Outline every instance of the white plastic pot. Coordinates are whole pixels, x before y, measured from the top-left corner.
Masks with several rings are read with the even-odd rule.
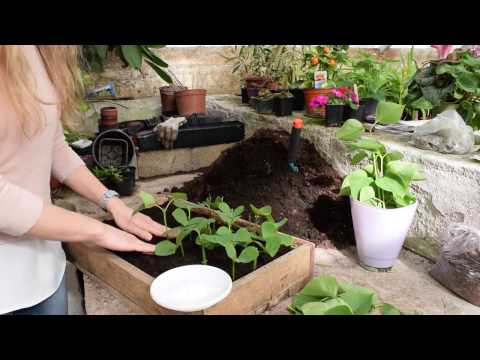
[[[418,204],[418,202],[405,207],[392,209],[384,209],[375,207],[350,198],[351,210],[358,256],[361,264],[378,269],[387,269],[392,267],[398,256],[405,241],[408,232],[413,221]]]

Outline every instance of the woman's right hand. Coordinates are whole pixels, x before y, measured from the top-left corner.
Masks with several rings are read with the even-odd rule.
[[[96,238],[94,242],[97,245],[104,248],[115,251],[134,251],[146,253],[153,254],[155,250],[155,245],[145,242],[139,239],[131,234],[106,224],[102,224],[101,230]]]

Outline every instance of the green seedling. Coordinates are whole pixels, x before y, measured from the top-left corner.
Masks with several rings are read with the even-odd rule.
[[[267,221],[261,224],[261,236],[265,243],[265,250],[271,257],[275,257],[281,246],[293,246],[293,237],[289,235],[278,232],[278,228],[276,223]]]
[[[287,220],[286,218],[282,219],[280,222],[276,222],[273,217],[272,214],[272,210],[271,206],[267,205],[261,208],[257,208],[253,205],[251,204],[250,206],[255,216],[256,223],[260,222],[259,221],[262,217],[266,219],[265,220],[276,224],[277,230],[281,228],[282,226],[286,224]]]
[[[215,244],[224,247],[227,255],[232,261],[231,275],[233,280],[235,280],[236,263],[253,263],[253,269],[256,269],[259,252],[255,246],[248,245],[253,242],[251,235],[245,228],[238,229],[234,234],[229,228],[223,226],[218,228],[216,234],[212,235],[204,234],[200,236],[200,242]],[[237,256],[236,244],[242,246],[243,248],[239,255]]]
[[[199,203],[202,207],[206,207],[206,208],[214,210],[218,210],[219,209],[218,207],[220,203],[224,202],[224,201],[223,197],[219,196],[216,197],[215,200],[212,200],[212,197],[209,195],[204,201]]]
[[[217,212],[222,221],[226,223],[230,231],[232,226],[237,220],[241,218],[241,215],[244,211],[244,206],[240,206],[234,209],[231,208],[228,204],[224,202],[220,202],[218,205],[219,212]]]
[[[376,304],[377,300],[377,294],[369,289],[359,286],[342,282],[338,282],[335,277],[329,276],[318,276],[311,280],[293,299],[288,309],[291,313],[298,315],[366,315],[376,308],[381,306],[383,315],[401,315],[400,311],[390,304]]]

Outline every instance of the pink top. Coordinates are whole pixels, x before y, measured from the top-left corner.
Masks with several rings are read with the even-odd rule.
[[[56,291],[63,276],[66,262],[60,242],[28,238],[23,235],[39,220],[44,204],[51,204],[50,191],[50,177],[52,173],[58,180],[63,181],[79,166],[84,164],[77,154],[69,147],[65,140],[56,105],[40,105],[45,115],[46,124],[38,133],[29,139],[23,135],[19,119],[5,92],[5,82],[1,80],[0,73],[0,314],[35,305],[48,297]],[[22,49],[27,57],[36,81],[39,99],[52,103],[56,98],[56,92],[49,78],[36,45],[23,45]]]

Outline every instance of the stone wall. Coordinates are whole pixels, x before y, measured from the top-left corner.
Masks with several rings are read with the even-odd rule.
[[[233,52],[233,46],[219,47],[207,47],[174,47],[155,50],[168,64],[170,68],[181,82],[191,88],[202,88],[207,89],[209,95],[222,94],[231,94],[239,92],[239,76],[232,74],[232,63],[226,63],[224,56],[231,56]],[[159,95],[159,88],[165,84],[149,66],[145,64],[140,72],[129,68],[124,68],[121,62],[115,56],[110,56],[104,73],[93,77],[98,86],[111,82],[115,84],[118,96],[128,96],[139,97]],[[434,49],[415,49],[415,56],[420,66],[426,60],[437,57]],[[389,59],[398,59],[401,54],[406,55],[409,49],[389,49],[383,56]],[[353,56],[361,50],[365,50],[377,53],[377,49],[368,49],[352,48],[349,53]]]

